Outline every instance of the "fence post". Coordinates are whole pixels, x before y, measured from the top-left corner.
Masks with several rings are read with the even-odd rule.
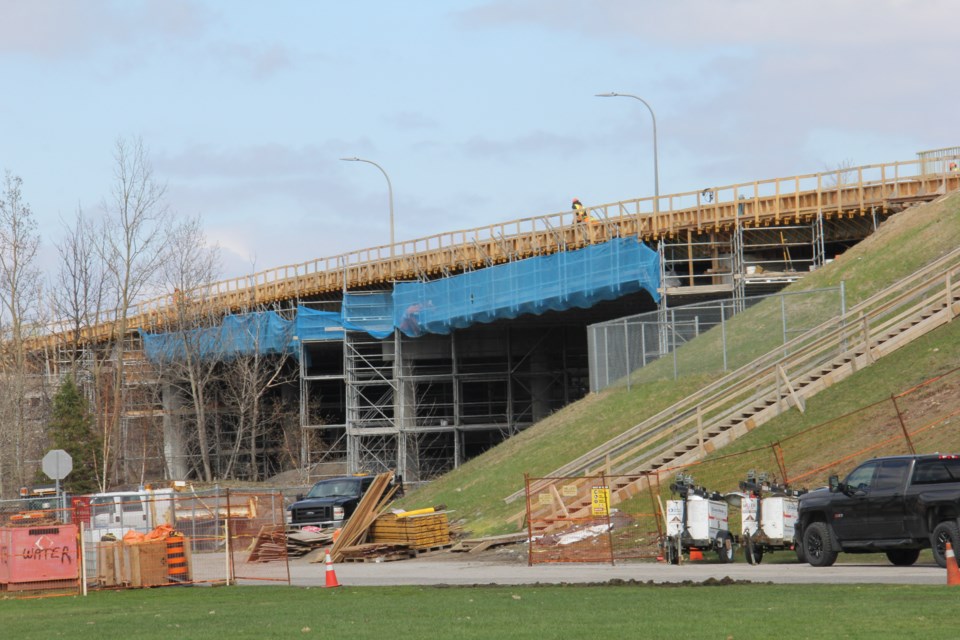
[[[780,442],[776,441],[771,445],[774,454],[775,460],[780,470],[783,480],[784,486],[788,486],[788,478],[784,460],[783,451]]]
[[[605,518],[607,527],[607,531],[609,554],[609,558],[611,566],[615,566],[612,525],[610,515],[612,499],[613,498],[611,489],[608,478],[605,472],[601,472],[600,479],[601,490],[606,501],[605,510]]]
[[[911,454],[917,454],[913,444],[899,408],[894,394],[891,394],[891,400],[895,409],[901,428],[903,434]]]
[[[642,354],[641,365],[646,367],[646,360],[645,337],[645,322],[641,322],[641,356]]]
[[[80,571],[81,589],[82,596],[88,596],[87,579],[87,572],[86,549],[84,538],[84,522],[78,519],[79,529],[79,554],[81,573]]]
[[[847,348],[846,335],[846,311],[845,288],[845,281],[841,279],[840,284],[840,325],[843,330],[841,334],[842,335],[841,348],[841,353],[846,352]]]
[[[721,301],[720,315],[721,317],[721,334],[722,346],[723,368],[724,373],[728,370],[727,350],[725,326],[725,302]]]
[[[532,523],[530,497],[530,478],[528,473],[524,473],[526,508],[526,517],[528,533],[528,566],[533,566],[533,546]]]
[[[670,319],[672,351],[673,359],[674,377],[675,381],[678,377],[678,368],[676,342],[676,332],[675,311],[671,309]]]
[[[782,323],[781,321],[782,329],[782,344],[785,346],[788,340],[787,335],[788,331],[787,326],[787,317],[785,305],[785,294],[779,293],[781,305],[780,306]],[[787,349],[785,347],[783,351],[785,358],[788,354]]]
[[[623,319],[624,330],[625,350],[626,364],[627,390],[631,391],[631,386],[632,368],[630,360],[630,351],[629,328],[627,319]]]
[[[610,386],[610,355],[608,346],[607,327],[603,327],[604,349],[604,368],[605,378],[604,389]]]

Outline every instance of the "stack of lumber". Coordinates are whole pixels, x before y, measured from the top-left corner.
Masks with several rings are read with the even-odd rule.
[[[301,530],[288,532],[286,542],[288,555],[292,557],[301,557],[317,549],[329,548],[334,542],[334,533],[337,529],[325,529],[320,531],[311,531]]]
[[[428,513],[387,513],[378,517],[372,526],[370,534],[373,542],[380,543],[407,544],[411,549],[418,550],[438,548],[447,546],[451,543],[449,523],[446,511],[435,511],[429,508]]]
[[[263,525],[253,542],[247,562],[267,562],[287,559],[287,545],[285,529],[284,525]]]
[[[341,549],[344,562],[383,562],[413,558],[416,552],[404,544],[366,543]]]
[[[361,499],[353,514],[341,530],[330,552],[331,560],[335,563],[343,560],[342,549],[361,544],[366,541],[368,531],[378,515],[383,511],[397,490],[396,486],[391,487],[393,472],[386,472],[377,475],[366,492]],[[324,558],[318,558],[312,562],[324,562]]]

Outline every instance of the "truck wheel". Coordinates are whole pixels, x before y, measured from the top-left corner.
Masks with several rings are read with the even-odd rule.
[[[763,548],[751,538],[748,534],[744,539],[744,555],[749,565],[758,565],[761,563],[763,556]]]
[[[808,526],[804,536],[803,544],[804,554],[808,563],[812,566],[819,567],[825,567],[832,566],[836,561],[838,553],[833,547],[828,528],[825,522],[813,522]]]
[[[894,549],[886,552],[886,556],[891,563],[896,566],[912,566],[917,560],[920,553],[920,549]]]
[[[720,533],[717,538],[716,545],[718,556],[721,563],[730,563],[734,561],[734,553],[732,536],[728,533]]]
[[[958,542],[960,542],[960,532],[955,522],[951,521],[945,521],[938,524],[934,529],[931,535],[931,545],[934,559],[941,568],[946,568],[946,543],[950,542],[952,548],[956,554],[958,547]]]

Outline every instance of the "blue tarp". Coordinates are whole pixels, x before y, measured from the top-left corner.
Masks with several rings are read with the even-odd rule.
[[[153,335],[142,333],[147,356],[152,362],[185,357],[185,343],[205,357],[227,358],[254,353],[288,353],[299,356],[297,342],[308,340],[342,340],[344,330],[363,331],[379,339],[391,336],[396,327],[409,338],[429,334],[448,334],[454,329],[523,315],[590,307],[598,302],[645,290],[658,302],[659,267],[658,254],[634,238],[614,240],[580,249],[498,265],[434,281],[396,283],[393,292],[345,293],[341,313],[319,311],[302,306],[298,307],[296,321],[285,320],[273,311],[226,317],[222,326],[179,333]]]
[[[343,323],[339,312],[318,311],[304,306],[298,306],[296,322],[296,336],[300,341],[331,340],[342,340],[344,334]]]
[[[149,360],[156,362],[186,359],[187,350],[201,357],[215,357],[221,359],[228,359],[257,352],[264,354],[297,353],[299,349],[296,342],[294,322],[283,318],[275,312],[256,312],[242,315],[227,316],[219,326],[173,333],[149,334],[141,331],[146,355]]]
[[[659,267],[658,254],[633,238],[613,240],[581,249],[512,262],[425,283],[396,283],[393,295],[393,324],[407,336],[414,337],[427,333],[448,334],[451,330],[502,319],[512,319],[524,314],[539,314],[549,311],[560,311],[576,307],[588,308],[601,301],[613,299],[644,289],[658,302]]]

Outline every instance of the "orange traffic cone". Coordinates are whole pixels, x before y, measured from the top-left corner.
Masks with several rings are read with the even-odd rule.
[[[947,574],[947,585],[960,585],[960,568],[959,568],[950,542],[946,542],[945,555]]]
[[[332,587],[341,587],[334,570],[329,548],[325,553],[326,575],[326,580],[325,587],[329,588]]]

